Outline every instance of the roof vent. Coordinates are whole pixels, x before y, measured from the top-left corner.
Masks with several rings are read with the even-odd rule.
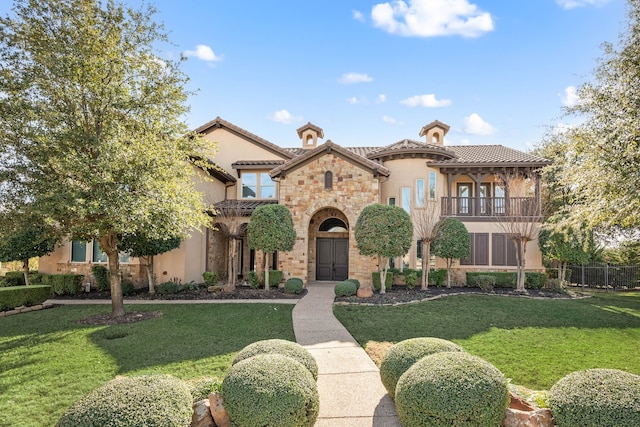
[[[419,136],[425,136],[426,138],[425,143],[433,145],[444,146],[444,137],[451,127],[437,120],[436,120],[425,126],[420,130]]]

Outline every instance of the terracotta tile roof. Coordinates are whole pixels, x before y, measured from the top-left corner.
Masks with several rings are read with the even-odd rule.
[[[310,122],[308,122],[308,123],[304,125],[297,129],[297,133],[300,139],[301,137],[302,139],[302,132],[304,132],[304,130],[309,129],[313,130],[317,133],[319,138],[324,138],[324,136],[323,129],[315,125]]]
[[[438,120],[436,120],[424,126],[423,127],[419,133],[419,136],[425,136],[431,128],[438,127],[444,130],[444,134],[448,133],[450,126]]]
[[[322,153],[334,151],[340,155],[363,166],[372,170],[381,175],[386,176],[390,174],[389,170],[381,164],[354,153],[329,140],[323,144],[311,150],[305,150],[305,152],[277,167],[270,172],[272,178],[284,173],[297,166],[303,164],[307,161],[312,159],[313,157]]]
[[[457,157],[452,159],[434,162],[433,165],[440,166],[467,164],[515,164],[543,166],[550,163],[549,160],[524,152],[500,145],[457,145],[448,147]]]
[[[404,156],[420,157],[438,160],[443,160],[450,159],[455,157],[455,153],[446,147],[433,144],[429,144],[409,139],[405,139],[371,152],[366,157],[373,159],[387,160]]]
[[[224,183],[234,183],[237,181],[235,177],[229,173],[211,159],[203,159],[197,156],[192,156],[191,159],[195,166],[203,170],[213,177]],[[204,162],[205,166],[201,163]]]
[[[293,154],[275,144],[229,122],[223,119],[218,116],[213,120],[202,125],[194,130],[195,133],[206,133],[210,130],[216,128],[225,128],[233,133],[243,137],[260,146],[287,159],[293,158]]]
[[[224,214],[236,216],[250,216],[251,214],[257,207],[270,204],[276,204],[278,200],[225,200],[215,204],[214,206],[216,210]]]

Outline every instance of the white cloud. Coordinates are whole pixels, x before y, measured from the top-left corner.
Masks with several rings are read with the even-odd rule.
[[[563,105],[570,107],[574,105],[578,102],[579,98],[578,96],[576,87],[572,86],[569,86],[564,89],[564,94],[559,94],[560,97]]]
[[[376,103],[378,103],[378,104],[386,102],[386,95],[384,94],[379,94],[377,98],[376,99]]]
[[[196,46],[196,50],[188,50],[184,52],[185,56],[189,57],[190,56],[196,57],[198,59],[208,62],[219,61],[223,58],[215,54],[211,47],[201,44]]]
[[[285,109],[274,112],[274,114],[268,117],[269,119],[279,123],[286,124],[290,124],[303,121],[303,117],[299,116],[294,116],[289,112]]]
[[[348,84],[361,83],[372,82],[373,78],[369,76],[365,73],[358,73],[353,72],[349,73],[346,73],[342,75],[338,81],[343,84]]]
[[[411,37],[427,37],[457,35],[465,37],[477,37],[494,29],[493,19],[490,13],[481,11],[475,4],[470,4],[468,0],[407,0],[407,2],[400,0],[394,0],[389,2],[376,4],[372,9],[371,16],[374,26],[392,34]]]
[[[382,116],[382,121],[386,123],[393,124],[397,124],[397,120],[395,118],[385,115]]]
[[[348,98],[347,101],[350,104],[354,105],[363,104],[367,104],[367,102],[366,98],[362,97],[358,97],[354,96],[355,97]]]
[[[487,122],[482,119],[477,113],[473,113],[469,116],[464,118],[465,126],[466,124],[465,132],[469,134],[478,135],[490,135],[495,133],[495,128]]]
[[[357,10],[353,10],[352,13],[353,18],[358,21],[363,22],[365,22],[365,19],[363,13]]]
[[[428,107],[432,108],[437,107],[443,107],[451,105],[452,101],[449,99],[444,99],[440,100],[436,99],[435,94],[424,94],[422,95],[417,95],[400,101],[400,103],[406,106],[411,107]]]
[[[589,6],[594,6],[599,7],[604,5],[610,2],[612,0],[556,0],[556,3],[561,7],[566,10],[568,10],[580,7]]]

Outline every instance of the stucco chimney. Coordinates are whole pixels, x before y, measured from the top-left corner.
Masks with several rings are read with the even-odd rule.
[[[425,143],[428,144],[442,146],[444,145],[444,137],[451,127],[437,120],[436,120],[426,125],[420,130],[419,136],[425,136],[426,140]]]

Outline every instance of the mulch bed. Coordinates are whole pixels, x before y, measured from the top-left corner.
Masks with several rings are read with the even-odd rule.
[[[403,304],[420,301],[427,299],[460,294],[497,295],[520,297],[555,299],[569,299],[578,297],[578,295],[571,293],[555,292],[543,289],[527,290],[524,294],[516,291],[511,288],[495,288],[493,292],[485,292],[478,288],[466,287],[430,287],[426,290],[422,290],[418,287],[411,289],[406,288],[406,286],[394,286],[384,294],[381,294],[376,290],[371,298],[345,297],[336,297],[334,302],[345,304],[388,305]]]

